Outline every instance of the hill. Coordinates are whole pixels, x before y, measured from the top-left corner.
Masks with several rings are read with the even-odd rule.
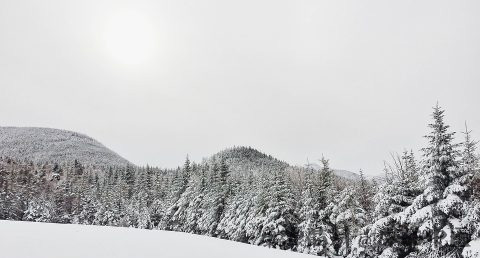
[[[225,158],[226,162],[233,173],[243,173],[246,171],[250,171],[255,172],[261,169],[274,171],[277,170],[283,170],[287,169],[295,174],[302,173],[303,169],[302,167],[292,166],[285,162],[257,150],[251,147],[245,147],[239,146],[226,149],[212,156],[211,159]],[[344,170],[332,169],[335,176],[351,181],[356,181],[360,179],[359,174]],[[320,164],[312,163],[308,166],[316,170],[322,169],[321,168]]]
[[[76,159],[85,165],[106,166],[120,166],[130,164],[130,162],[91,137],[75,132],[64,130],[47,128],[27,127],[0,127],[0,155],[17,159],[24,159],[39,162],[69,162]],[[294,166],[259,151],[251,147],[245,147],[239,146],[226,149],[213,155],[210,159],[215,159],[224,158],[234,174],[238,175],[247,172],[251,172],[255,173],[261,170],[282,170],[289,169],[293,171],[301,170],[301,168]],[[354,181],[359,179],[358,174],[343,170],[334,170],[334,174],[339,177]],[[317,164],[310,164],[314,169],[321,167]]]
[[[102,144],[94,139],[85,135],[71,131],[47,128],[25,127],[0,127],[0,156],[6,156],[17,159],[26,159],[38,162],[68,162],[76,159],[84,165],[109,166],[117,166],[129,164],[127,160],[106,147]]]
[[[281,161],[269,155],[263,153],[251,147],[238,146],[226,149],[217,153],[210,158],[211,160],[216,159],[224,158],[230,169],[234,174],[244,173],[251,170],[254,174],[261,170],[284,170],[289,167],[288,163]]]

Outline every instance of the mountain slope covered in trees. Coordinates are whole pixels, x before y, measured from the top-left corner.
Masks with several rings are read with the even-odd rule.
[[[129,163],[128,161],[92,138],[82,134],[65,130],[45,128],[27,127],[0,127],[0,156],[6,156],[17,159],[25,159],[37,162],[55,162],[59,163],[72,161],[76,159],[84,165],[109,166],[123,166]]]
[[[23,159],[40,163],[51,162],[60,163],[71,162],[76,160],[85,166],[91,165],[100,166],[124,166],[130,162],[91,137],[75,132],[59,129],[28,127],[0,127],[0,156],[12,158],[19,160]],[[243,173],[246,171],[256,171],[268,168],[272,170],[290,168],[295,169],[285,162],[250,147],[233,147],[221,151],[213,155],[210,159],[214,159],[220,156],[224,156],[233,173]],[[358,174],[342,170],[334,170],[334,174],[349,180],[358,180]],[[318,169],[319,165],[315,168]]]

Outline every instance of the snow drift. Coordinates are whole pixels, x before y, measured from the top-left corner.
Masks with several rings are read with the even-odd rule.
[[[3,257],[16,258],[62,258],[66,257],[73,258],[125,258],[138,257],[145,258],[154,257],[185,258],[198,257],[221,258],[227,257],[232,258],[266,258],[270,257],[281,258],[302,258],[313,257],[293,252],[273,249],[202,236],[176,232],[142,230],[130,228],[121,228],[101,226],[70,225],[26,222],[0,221],[0,248]]]

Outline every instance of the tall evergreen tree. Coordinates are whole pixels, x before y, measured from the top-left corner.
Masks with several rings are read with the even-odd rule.
[[[426,188],[403,213],[404,217],[408,220],[411,228],[418,230],[417,249],[419,254],[427,254],[436,256],[440,256],[449,254],[454,255],[459,253],[459,249],[457,245],[456,225],[458,225],[458,220],[462,215],[461,208],[466,200],[464,193],[464,182],[463,178],[465,174],[459,169],[459,165],[457,161],[458,153],[457,149],[458,145],[453,143],[454,132],[449,132],[449,126],[444,123],[444,111],[437,105],[432,113],[433,123],[429,124],[431,131],[427,137],[429,144],[424,150],[423,180]]]
[[[325,209],[332,199],[333,191],[332,193],[333,173],[329,166],[328,160],[322,157],[322,167],[320,171],[316,173],[311,169],[307,168],[305,172],[304,186],[302,191],[300,215],[298,246],[298,251],[300,252],[328,257],[332,256],[334,251],[332,246],[331,233],[332,229],[327,220]]]
[[[373,206],[373,200],[372,200],[375,193],[371,183],[368,182],[364,175],[363,170],[360,170],[359,173],[360,178],[358,184],[356,188],[356,192],[358,200],[359,203],[364,212],[366,217],[365,220],[370,222],[374,207]]]
[[[293,195],[291,187],[287,182],[287,179],[284,171],[274,171],[274,175],[269,188],[268,207],[265,213],[265,218],[258,239],[257,243],[264,246],[286,250],[291,250],[296,246],[297,240],[297,227],[298,219],[295,213],[295,208],[293,204]]]
[[[330,219],[337,229],[340,237],[338,243],[334,243],[336,249],[336,253],[341,255],[346,256],[350,253],[352,245],[352,240],[358,232],[366,223],[366,214],[358,200],[356,193],[347,187],[337,196],[330,215]]]
[[[413,153],[405,151],[402,156],[392,156],[393,160],[393,165],[386,165],[385,171],[386,173],[385,182],[374,196],[373,201],[376,205],[374,211],[374,222],[364,228],[354,241],[352,252],[352,257],[376,257],[380,255],[387,257],[402,257],[412,251],[412,245],[411,236],[417,234],[403,225],[398,214],[411,205],[415,197],[421,193],[418,181],[418,168]]]

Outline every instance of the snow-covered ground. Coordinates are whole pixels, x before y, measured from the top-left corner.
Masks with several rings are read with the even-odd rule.
[[[476,239],[476,240],[471,241],[464,249],[462,253],[463,256],[466,257],[480,257],[480,239]]]
[[[208,237],[175,232],[170,232],[154,230],[144,230],[129,228],[121,228],[94,226],[54,224],[26,222],[0,221],[0,256],[11,258],[83,258],[87,257],[92,258],[147,258],[151,257],[182,258],[200,257],[217,258],[267,258],[271,257],[278,258],[302,258],[315,257],[293,252],[271,249]]]

